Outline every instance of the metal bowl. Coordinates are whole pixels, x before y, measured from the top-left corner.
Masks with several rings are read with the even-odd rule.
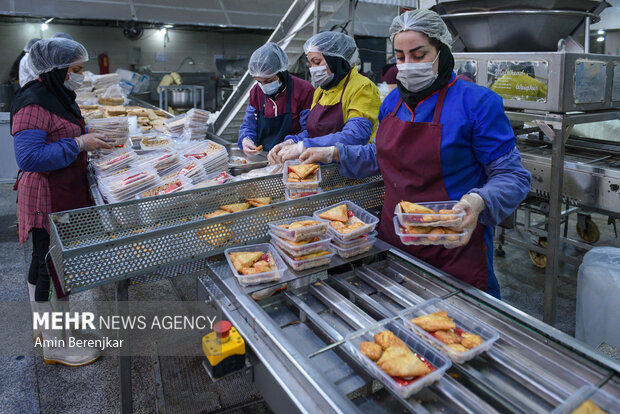
[[[192,89],[174,89],[169,91],[170,97],[169,105],[175,108],[187,108],[193,106],[192,93]]]

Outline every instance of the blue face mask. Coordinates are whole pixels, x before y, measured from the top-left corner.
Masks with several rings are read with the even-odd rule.
[[[275,94],[279,89],[282,84],[280,81],[281,80],[277,80],[264,85],[260,83],[259,84],[259,85],[264,94],[269,96]]]

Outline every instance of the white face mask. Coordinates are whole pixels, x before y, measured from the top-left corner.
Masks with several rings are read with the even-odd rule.
[[[260,83],[259,84],[259,85],[264,94],[269,96],[275,94],[278,90],[282,84],[279,80],[277,80],[264,85]]]
[[[327,65],[322,65],[324,66],[310,67],[310,72],[311,78],[313,82],[316,86],[322,86],[327,84],[334,78],[334,74],[329,75],[327,71]]]
[[[362,68],[361,64],[357,64],[359,65],[356,65],[356,68],[358,72],[361,72]]]
[[[407,90],[411,92],[418,92],[428,87],[434,82],[438,75],[433,69],[433,66],[439,57],[439,52],[433,62],[413,63],[397,64],[398,72],[396,77]]]
[[[84,76],[85,75],[71,72],[69,73],[69,77],[68,79],[64,81],[64,86],[68,89],[72,91],[77,89],[81,87],[83,83],[84,77]]]

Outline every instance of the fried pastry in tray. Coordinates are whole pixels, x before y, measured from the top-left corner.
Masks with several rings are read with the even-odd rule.
[[[426,375],[434,369],[430,364],[422,360],[399,338],[391,331],[387,330],[378,333],[374,335],[374,343],[370,342],[362,342],[360,345],[360,351],[370,359],[376,362],[377,366],[390,376],[407,380]]]
[[[458,352],[465,352],[482,344],[482,338],[478,335],[469,333],[457,327],[452,318],[449,317],[446,311],[441,311],[414,318],[409,321],[426,331],[430,333],[441,342],[447,345],[452,349]]]

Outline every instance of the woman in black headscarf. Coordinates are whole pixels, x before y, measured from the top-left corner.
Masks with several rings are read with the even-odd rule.
[[[47,270],[45,259],[50,243],[48,214],[55,212],[85,207],[92,205],[86,174],[87,160],[86,152],[111,146],[95,135],[86,133],[85,123],[75,99],[75,89],[79,88],[83,80],[82,69],[88,58],[87,50],[81,44],[69,39],[54,38],[37,41],[30,50],[30,62],[38,77],[20,89],[12,102],[11,113],[11,126],[17,163],[23,174],[17,181],[19,241],[23,244],[32,232],[33,252],[28,278],[29,295],[34,312],[44,313],[52,311],[48,300],[50,292],[50,277]],[[42,347],[45,363],[59,363],[72,366],[84,365],[95,361],[99,355],[97,349],[73,347]],[[63,332],[41,328],[44,340],[62,339],[65,346],[68,342]]]

